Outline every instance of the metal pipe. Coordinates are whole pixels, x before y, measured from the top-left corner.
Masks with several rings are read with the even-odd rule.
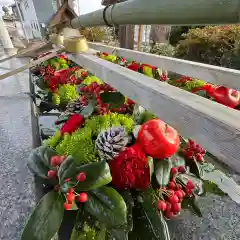
[[[198,25],[221,24],[234,24],[240,22],[240,0],[183,0],[179,1],[173,0],[131,0],[124,2],[115,4],[108,7],[105,12],[106,21],[110,24],[122,25],[133,24],[144,24],[149,25],[153,24],[176,25]],[[102,9],[77,17],[71,21],[71,26],[75,28],[106,25],[103,16],[104,9]]]
[[[15,0],[16,7],[18,12],[18,14],[20,18],[21,23],[23,31],[24,31],[25,39],[26,37],[27,42],[29,42],[29,39],[25,28],[24,23],[21,12],[19,8],[18,2],[19,4],[18,0]]]

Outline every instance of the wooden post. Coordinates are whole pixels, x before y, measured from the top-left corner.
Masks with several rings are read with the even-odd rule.
[[[138,45],[137,49],[138,51],[142,51],[142,44],[143,30],[143,25],[139,25],[138,34]]]
[[[134,49],[134,29],[135,25],[123,25],[121,26],[120,27],[119,34],[120,42],[120,46],[121,48]]]

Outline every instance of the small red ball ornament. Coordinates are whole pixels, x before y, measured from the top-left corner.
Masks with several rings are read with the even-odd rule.
[[[142,125],[138,133],[137,142],[142,148],[145,153],[146,153],[150,156],[157,159],[164,159],[170,157],[176,153],[180,144],[180,139],[178,133],[175,129],[168,125],[166,123],[159,119],[154,119],[149,121]]]

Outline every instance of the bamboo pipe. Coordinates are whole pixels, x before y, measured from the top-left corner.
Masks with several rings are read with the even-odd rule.
[[[134,24],[139,25],[144,24],[149,25],[153,24],[176,25],[198,25],[221,24],[234,24],[240,22],[240,0],[183,0],[179,1],[173,0],[131,0],[124,2],[115,4],[108,7],[105,12],[105,16],[108,23],[114,25],[121,25]],[[104,9],[102,9],[77,17],[71,21],[71,26],[75,28],[97,26],[106,25],[103,16]]]

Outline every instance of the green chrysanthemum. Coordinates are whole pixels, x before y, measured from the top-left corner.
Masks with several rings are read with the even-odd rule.
[[[61,84],[58,90],[58,93],[60,97],[60,100],[61,104],[67,104],[68,102],[76,100],[79,96],[79,94],[78,93],[75,85],[67,84],[63,84],[62,86]]]
[[[202,80],[195,79],[191,81],[188,81],[184,84],[183,89],[189,91],[193,90],[192,89],[201,87],[205,85],[206,83],[206,82]]]
[[[62,137],[60,131],[57,131],[55,134],[55,135],[44,141],[44,145],[48,145],[49,147],[54,148],[58,145],[61,140]]]
[[[79,129],[72,134],[73,135],[65,134],[63,139],[60,143],[56,148],[57,153],[60,155],[71,155],[80,163],[84,164],[97,161],[99,160],[96,153],[94,143],[92,139],[92,131],[89,127],[86,127]]]
[[[89,85],[95,82],[99,84],[99,85],[104,84],[102,80],[101,80],[95,76],[89,76],[87,77],[86,77],[82,83],[82,84],[87,85]]]
[[[60,104],[60,98],[59,94],[55,93],[53,93],[52,98],[52,100],[53,104],[58,105]]]
[[[132,131],[134,123],[133,118],[132,120],[131,116],[126,115],[122,114],[112,113],[110,114],[108,114],[99,116],[95,116],[87,120],[86,119],[85,125],[92,129],[93,133],[93,135],[97,135],[103,130],[110,129],[108,128],[113,127],[124,126],[125,127],[128,133]]]

